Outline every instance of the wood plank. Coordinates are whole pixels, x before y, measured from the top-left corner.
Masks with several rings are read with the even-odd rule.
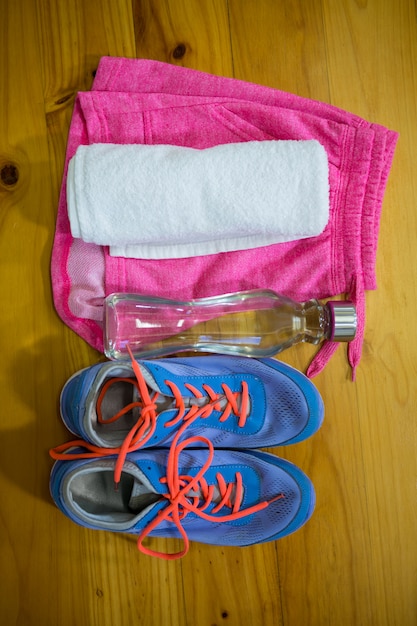
[[[202,0],[198,2],[189,2],[185,0],[160,0],[156,3],[151,0],[133,0],[137,53],[138,57],[144,57],[226,76],[233,76],[233,69],[230,46],[227,0]]]
[[[234,62],[235,77],[269,86],[305,97],[313,97],[327,102],[329,97],[329,83],[325,42],[325,35],[321,0],[312,0],[308,2],[301,0],[288,0],[284,2],[245,2],[244,8],[239,0],[230,0],[231,39]]]
[[[410,107],[415,110],[417,91],[415,79],[417,64],[417,28],[415,4],[407,1],[397,3],[383,1],[376,3],[340,3],[336,9],[333,3],[324,3],[332,101],[339,106],[349,106],[355,113],[401,131],[382,214],[377,271],[379,289],[368,297],[368,316],[363,378],[358,381],[358,416],[369,525],[369,548],[367,553],[372,575],[373,617],[375,623],[412,624],[416,621],[417,558],[414,540],[417,508],[415,489],[417,472],[415,408],[417,404],[417,394],[409,376],[415,369],[415,357],[417,353],[417,337],[414,331],[407,333],[410,305],[416,301],[416,282],[405,269],[406,258],[413,267],[413,241],[417,228],[415,211],[406,210],[416,204],[417,190],[410,150],[417,140],[417,127],[410,116]]]
[[[42,88],[42,76],[37,70],[40,66],[40,52],[37,31],[36,5],[32,3],[3,3],[0,24],[0,54],[2,61],[0,71],[0,178],[0,277],[4,301],[1,309],[3,366],[0,378],[0,391],[2,399],[1,420],[1,437],[3,448],[0,458],[1,476],[1,560],[2,566],[1,623],[16,624],[19,618],[29,624],[31,608],[43,610],[47,602],[42,584],[47,584],[47,568],[34,582],[34,572],[37,568],[37,544],[47,552],[46,532],[39,520],[45,520],[45,502],[47,498],[49,469],[45,449],[47,441],[44,417],[55,413],[56,399],[48,390],[59,385],[60,379],[54,370],[51,357],[56,346],[53,325],[47,311],[51,303],[48,276],[48,262],[51,233],[47,230],[53,214],[49,183],[50,173]]]

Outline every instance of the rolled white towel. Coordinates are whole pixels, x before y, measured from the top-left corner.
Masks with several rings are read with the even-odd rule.
[[[327,155],[322,145],[315,140],[296,141],[274,140],[224,144],[202,150],[170,145],[136,145],[95,144],[80,147],[69,163],[67,185],[67,203],[72,236],[88,242],[109,246],[111,255],[135,258],[183,258],[251,248],[316,236],[324,230],[329,218],[329,191]]]

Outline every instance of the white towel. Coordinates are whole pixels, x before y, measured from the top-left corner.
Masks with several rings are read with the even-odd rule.
[[[169,145],[131,145],[97,144],[79,147],[69,164],[67,187],[68,211],[72,235],[87,242],[109,246],[111,255],[135,258],[183,258],[251,248],[316,236],[324,230],[329,218],[328,156],[320,143],[314,140],[298,141],[278,141],[272,140],[225,144],[202,150]]]

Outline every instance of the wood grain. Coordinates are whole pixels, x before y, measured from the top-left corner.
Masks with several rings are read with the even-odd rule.
[[[417,18],[414,0],[289,0],[281,3],[270,0],[88,0],[0,0],[0,273],[3,298],[1,309],[2,333],[0,495],[0,621],[4,625],[156,626],[269,625],[298,626],[415,626],[417,620],[417,422],[416,418],[417,334],[414,321],[417,290],[415,254],[417,190],[415,171],[417,159]],[[326,418],[322,428],[310,441],[272,451],[296,463],[313,479],[317,494],[316,513],[302,530],[278,542],[241,549],[194,544],[183,561],[168,563],[139,554],[134,538],[86,530],[71,523],[54,506],[47,491],[51,463],[47,450],[69,437],[59,418],[59,393],[66,379],[76,371],[103,358],[63,324],[55,312],[51,296],[50,259],[68,130],[76,91],[90,89],[98,62],[103,55],[150,58],[259,83],[330,103],[401,132],[384,200],[377,259],[378,290],[367,293],[367,320],[364,353],[355,384],[351,382],[343,348],[315,382],[325,401]],[[281,359],[304,370],[314,350],[308,346],[298,346],[282,355]],[[175,550],[180,542],[148,539],[153,548]]]
[[[137,56],[171,63],[226,76],[233,76],[233,71],[228,20],[228,3],[224,0],[203,0],[196,2],[163,0],[156,2],[149,0],[139,0],[133,3],[137,52]]]

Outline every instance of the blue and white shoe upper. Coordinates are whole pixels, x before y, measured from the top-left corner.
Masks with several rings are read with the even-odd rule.
[[[131,453],[126,456],[118,489],[114,490],[113,475],[115,457],[59,461],[53,467],[50,483],[51,494],[59,509],[73,521],[85,527],[139,535],[138,546],[144,553],[165,558],[177,558],[187,553],[189,540],[216,545],[233,546],[245,546],[279,539],[299,529],[311,517],[315,504],[315,493],[311,482],[303,472],[292,464],[271,454],[259,451],[196,449],[174,444],[170,449],[146,449]],[[142,544],[146,536],[183,538],[184,550],[173,555],[162,554]]]
[[[181,423],[199,408],[199,417],[189,421],[193,436],[202,436],[211,440],[216,448],[256,448],[280,446],[300,442],[315,433],[321,425],[324,413],[323,402],[317,389],[305,375],[293,368],[272,358],[256,359],[246,357],[212,355],[135,361],[136,373],[130,361],[100,363],[79,372],[69,379],[61,392],[61,416],[67,428],[77,436],[97,446],[111,448],[120,446],[131,428],[149,412],[149,402],[143,399],[136,378],[142,378],[151,397],[156,417],[152,425],[152,432],[142,447],[169,447]],[[113,383],[100,401],[103,418],[100,423],[97,414],[97,405],[101,390],[111,378]],[[114,422],[108,421],[129,404],[133,407]],[[177,419],[181,411],[181,420]]]

